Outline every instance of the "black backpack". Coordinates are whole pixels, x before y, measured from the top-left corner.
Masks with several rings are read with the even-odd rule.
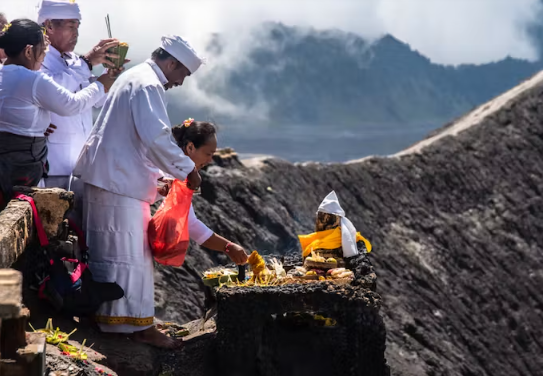
[[[124,295],[123,289],[116,283],[95,282],[88,267],[88,250],[83,232],[70,220],[65,220],[63,224],[65,229],[57,240],[49,242],[39,219],[32,199],[26,196],[17,194],[16,198],[30,202],[34,213],[34,221],[41,247],[34,259],[34,280],[32,284],[33,289],[37,290],[39,298],[48,301],[57,312],[79,317],[92,316],[103,302],[121,299]],[[70,229],[77,236],[69,235]]]

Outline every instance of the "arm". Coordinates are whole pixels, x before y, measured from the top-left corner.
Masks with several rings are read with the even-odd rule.
[[[96,81],[97,77],[93,75],[86,62],[71,52],[71,59],[68,66],[61,69],[57,64],[51,63],[52,66],[58,69],[50,69],[47,65],[42,65],[41,71],[45,73],[52,78],[55,82],[69,91],[74,93],[82,89],[83,85],[87,85]],[[97,101],[94,105],[95,108],[100,108],[105,102],[108,96],[104,93],[101,99]],[[103,73],[108,71],[105,68]]]
[[[138,91],[131,99],[130,106],[137,133],[147,150],[147,156],[154,165],[164,172],[171,175],[177,179],[184,180],[195,168],[194,164],[173,141],[170,122],[167,113],[163,96],[163,89],[158,87],[147,87]]]
[[[98,109],[102,107],[107,99],[107,95],[103,95],[103,96],[96,104],[95,102],[94,108],[96,108]],[[96,81],[98,77],[91,75],[90,79],[89,80],[90,83],[96,82]],[[104,68],[101,73],[100,75],[102,75],[108,73],[108,69],[106,68]]]
[[[243,265],[247,263],[248,256],[247,255],[242,247],[236,244],[231,242],[224,238],[214,233],[211,237],[201,245],[206,248],[216,251],[221,252],[225,252],[229,256],[232,261],[238,265]],[[226,249],[227,244],[228,248]]]
[[[215,233],[204,224],[197,218],[191,205],[189,216],[189,234],[192,240],[193,240],[204,247],[214,251],[225,252],[230,257],[232,261],[239,265],[244,265],[247,261],[247,256],[243,248],[240,246]]]
[[[74,94],[58,84],[50,77],[40,72],[34,84],[33,91],[34,98],[37,105],[45,109],[56,113],[61,116],[72,116],[91,109],[94,104],[101,99],[104,94],[104,86],[98,82],[93,83],[84,89]]]
[[[46,66],[44,61],[40,71],[44,73],[48,76],[52,78],[55,82],[66,89],[71,92],[75,92],[80,89],[81,82],[79,77],[75,73],[75,72],[67,67],[60,68],[56,67],[58,69],[51,69]],[[47,55],[46,60],[47,62]]]
[[[189,235],[191,239],[200,245],[205,244],[209,242],[211,238],[216,237],[212,230],[207,227],[204,223],[199,220],[196,216],[192,205],[191,204],[188,221],[189,225]],[[225,247],[227,243],[223,243],[221,249],[220,245],[222,244],[218,244],[219,247],[214,247],[214,248],[206,246],[208,248],[217,251],[224,251]]]

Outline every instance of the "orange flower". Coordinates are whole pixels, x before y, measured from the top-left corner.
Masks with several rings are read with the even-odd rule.
[[[194,119],[192,118],[188,118],[190,119],[185,120],[183,123],[185,127],[189,127],[192,123],[193,121],[194,123]]]

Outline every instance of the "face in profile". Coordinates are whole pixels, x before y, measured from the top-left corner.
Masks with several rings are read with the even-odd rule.
[[[73,52],[78,41],[80,21],[75,19],[69,20],[61,20],[60,23],[49,21],[46,24],[46,32],[52,45],[62,53],[69,52]]]
[[[189,142],[185,149],[185,153],[194,163],[197,169],[199,170],[203,168],[212,162],[214,155],[217,149],[217,139],[215,134],[208,139],[206,143],[202,145],[197,149],[192,142]]]
[[[23,61],[23,65],[28,69],[36,71],[40,69],[43,62],[47,53],[49,44],[47,38],[44,34],[42,41],[38,44],[33,46],[29,45],[21,52]]]
[[[167,72],[164,73],[168,81],[164,86],[165,90],[168,90],[174,87],[181,86],[183,83],[185,78],[191,75],[190,71],[181,63],[174,59],[169,59],[167,66]]]

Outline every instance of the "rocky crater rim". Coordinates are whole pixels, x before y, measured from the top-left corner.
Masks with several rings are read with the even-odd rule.
[[[423,140],[404,150],[391,156],[394,157],[399,157],[410,154],[419,153],[425,148],[439,140],[447,136],[456,136],[461,132],[479,124],[487,118],[495,114],[499,111],[503,109],[514,100],[518,100],[518,97],[530,90],[542,85],[543,81],[543,72],[540,72],[524,82],[490,101],[483,104],[459,119],[433,136]]]

